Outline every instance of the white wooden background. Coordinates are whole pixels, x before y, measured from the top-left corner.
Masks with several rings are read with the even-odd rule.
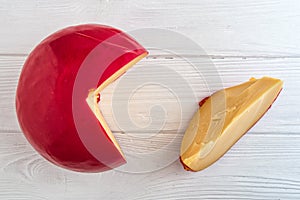
[[[31,0],[0,0],[0,154],[0,199],[54,199],[224,199],[300,199],[300,87],[300,2],[296,0],[191,0],[182,1],[138,0],[129,1],[117,0],[55,0],[51,1]],[[14,105],[15,91],[19,74],[27,55],[38,42],[51,33],[63,27],[82,23],[100,23],[114,26],[126,31],[147,27],[165,28],[179,32],[194,40],[205,49],[220,72],[225,86],[230,86],[246,80],[251,76],[268,75],[284,79],[285,83],[283,92],[272,108],[258,124],[253,128],[218,162],[202,172],[192,173],[184,171],[178,161],[167,167],[150,173],[136,174],[113,171],[96,174],[84,174],[67,171],[54,166],[46,161],[33,150],[22,134],[17,123]],[[127,141],[123,141],[118,126],[114,123],[111,110],[104,106],[103,111],[106,119],[119,140],[123,149],[143,148],[137,141],[135,147]],[[163,63],[170,62],[171,67],[181,66],[181,60],[171,60],[158,55],[144,60],[138,66],[150,62]],[[168,115],[172,119],[166,127],[165,133],[172,133],[172,127],[179,123],[174,116]],[[127,78],[133,80],[137,76],[147,76],[147,69],[141,74],[136,74],[134,69],[128,72]],[[104,90],[103,99],[110,99],[113,93],[113,85]],[[193,113],[186,113],[181,121],[186,124]],[[192,76],[191,80],[197,89],[197,76]],[[109,101],[104,100],[103,105],[109,105]],[[138,122],[143,123],[132,113]],[[154,91],[143,91],[149,94]],[[144,103],[141,98],[138,103]],[[160,144],[159,140],[154,142]]]

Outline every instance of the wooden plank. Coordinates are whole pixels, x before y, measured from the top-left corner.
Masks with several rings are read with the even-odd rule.
[[[182,59],[164,59],[163,57],[154,59],[150,57],[139,63],[118,80],[105,89],[101,95],[100,107],[106,120],[113,131],[117,131],[154,133],[158,131],[176,131],[178,128],[182,133],[197,108],[197,102],[219,88],[217,84],[208,87],[205,83],[205,79],[186,62]],[[225,88],[245,81],[251,77],[260,77],[266,75],[277,77],[284,80],[284,89],[282,93],[271,109],[264,117],[251,131],[258,133],[267,133],[273,130],[278,134],[283,134],[288,133],[299,134],[299,119],[298,115],[300,107],[298,88],[300,84],[300,70],[298,67],[300,63],[300,59],[296,58],[282,59],[284,58],[273,59],[251,58],[253,59],[231,58],[224,59],[214,59],[212,60],[218,71]],[[6,132],[15,132],[19,130],[15,112],[15,91],[20,70],[24,61],[24,57],[0,57],[0,108],[2,113],[0,116],[0,129]],[[183,84],[170,75],[170,70],[175,71],[187,82]],[[176,98],[172,92],[173,87],[182,89],[179,91],[181,99]],[[199,67],[207,66],[207,60],[202,61],[198,60]],[[125,106],[126,110],[113,110],[112,107],[117,107],[118,105]],[[207,80],[215,78],[218,75],[214,72],[206,77]],[[165,79],[169,80],[168,87],[163,86]],[[125,116],[129,112],[129,118],[118,118],[115,116]],[[161,107],[162,110],[151,110],[154,106]],[[185,89],[190,88],[194,96],[193,96]],[[130,118],[131,126],[126,126]],[[162,70],[157,72],[157,67]],[[150,83],[146,82],[149,80],[153,81]],[[208,71],[211,69],[204,69]]]
[[[167,0],[163,1],[158,0],[150,1],[116,1],[80,0],[75,2],[70,0],[40,1],[29,1],[25,4],[19,0],[5,0],[1,2],[0,13],[1,36],[0,41],[0,54],[12,55],[29,53],[37,43],[51,33],[66,26],[83,23],[99,23],[111,25],[127,31],[144,28],[161,28],[179,32],[195,41],[210,55],[233,56],[295,57],[300,56],[300,27],[299,14],[300,4],[295,0],[257,0],[249,1],[237,0],[233,1],[217,0],[213,1],[205,0],[200,1],[190,0],[184,2]]]
[[[143,174],[127,173],[116,170],[98,174],[84,174],[67,171],[54,166],[35,153],[20,133],[9,133],[1,132],[0,136],[2,143],[0,147],[0,199],[121,199],[237,199],[298,199],[300,195],[300,179],[298,171],[300,164],[300,135],[286,135],[266,134],[260,135],[248,134],[239,141],[224,157],[211,167],[201,172],[195,173],[187,172],[183,170],[178,160],[163,169]]]

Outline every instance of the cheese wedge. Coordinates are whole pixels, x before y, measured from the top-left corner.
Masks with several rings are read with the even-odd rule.
[[[209,166],[215,162],[227,152],[268,110],[279,94],[282,88],[283,84],[281,80],[269,77],[264,77],[260,79],[251,78],[248,82],[216,92],[211,96],[200,103],[200,107],[193,117],[186,131],[182,141],[180,159],[185,169],[192,171],[199,171]]]

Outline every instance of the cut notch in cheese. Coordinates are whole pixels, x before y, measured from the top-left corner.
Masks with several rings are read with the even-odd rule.
[[[281,80],[268,77],[264,77],[260,79],[251,79],[247,82],[240,85],[225,89],[217,92],[207,99],[195,114],[186,131],[181,146],[181,161],[186,169],[197,171],[204,169],[216,161],[230,149],[238,140],[243,135],[260,119],[273,103],[280,92],[282,88],[283,83]]]
[[[91,89],[86,100],[90,108],[95,115],[108,136],[111,140],[122,156],[124,157],[124,154],[121,149],[120,146],[111,131],[102,114],[98,104],[98,99],[101,91],[106,87],[117,79],[129,69],[133,66],[139,61],[143,58],[147,56],[147,52],[146,52],[137,57],[131,61],[121,68],[110,77],[106,80],[96,89]]]

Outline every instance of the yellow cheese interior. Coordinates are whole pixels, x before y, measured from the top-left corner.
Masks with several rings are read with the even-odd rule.
[[[181,147],[181,160],[187,169],[194,171],[198,171],[207,167],[216,161],[231,148],[231,146],[259,120],[272,104],[278,95],[282,88],[283,82],[278,79],[268,77],[264,77],[260,79],[251,78],[249,81],[237,86],[231,87],[217,92],[207,99],[205,103],[201,106],[192,119],[185,133]]]
[[[130,68],[139,61],[147,55],[147,53],[144,53],[139,56],[124,66],[115,73],[100,85],[97,89],[93,90],[90,91],[86,100],[89,106],[95,115],[106,132],[106,133],[111,140],[119,151],[124,158],[124,155],[117,141],[112,133],[112,132],[106,122],[99,108],[98,101],[97,103],[98,94],[106,87],[113,82]]]

